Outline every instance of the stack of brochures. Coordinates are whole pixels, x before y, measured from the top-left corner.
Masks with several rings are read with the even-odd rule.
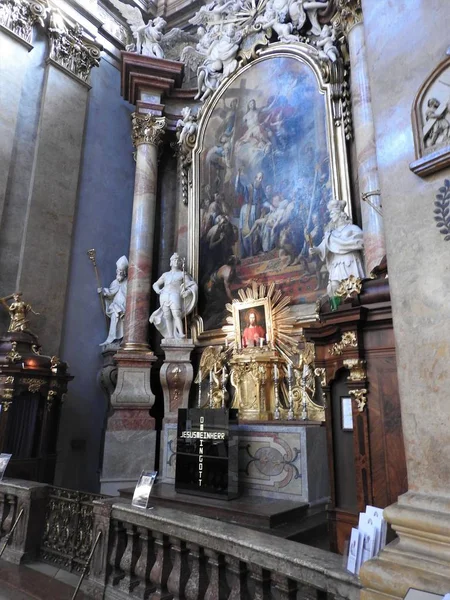
[[[376,556],[385,545],[386,541],[387,524],[383,517],[383,510],[379,508],[371,506],[366,506],[366,512],[360,514],[359,519],[358,528],[352,528],[348,551],[347,570],[355,574],[358,574],[362,564],[367,560]]]

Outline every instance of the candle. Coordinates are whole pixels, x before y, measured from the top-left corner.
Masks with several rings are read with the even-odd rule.
[[[225,341],[225,348],[228,349],[228,340],[226,336]]]
[[[288,378],[291,379],[292,379],[292,366],[289,362],[288,367]]]
[[[276,382],[278,379],[278,368],[277,364],[274,364],[274,378]]]
[[[259,339],[261,349],[263,346],[264,340],[262,337],[260,338]]]
[[[213,372],[214,371],[210,370],[209,375],[209,379],[210,383],[213,383]]]

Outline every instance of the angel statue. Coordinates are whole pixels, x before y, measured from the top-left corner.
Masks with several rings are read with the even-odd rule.
[[[325,24],[323,27],[316,44],[318,48],[319,57],[324,60],[328,59],[334,62],[339,58],[339,49],[335,46],[336,38],[336,32],[334,26],[330,26]]]
[[[171,270],[163,274],[154,284],[153,288],[160,298],[160,308],[153,312],[149,319],[150,323],[154,324],[164,339],[185,338],[186,336],[183,330],[183,318],[192,312],[197,302],[198,292],[198,288],[197,284],[188,273],[184,272],[184,262],[178,254],[174,253],[170,260],[170,264]]]
[[[28,304],[22,300],[22,292],[15,292],[14,294],[0,299],[1,304],[8,310],[10,317],[10,324],[7,332],[26,332],[30,333],[28,328],[29,322],[26,315],[30,312],[36,315],[40,315],[33,310],[30,304]],[[7,301],[12,299],[14,301],[9,305]]]
[[[197,116],[193,114],[190,107],[184,107],[181,111],[182,118],[177,121],[176,126],[177,133],[178,139],[178,144],[182,149],[189,145],[189,140],[195,140],[195,135],[196,137],[198,127],[197,122]]]
[[[156,58],[164,58],[164,52],[161,43],[167,22],[159,16],[145,24],[141,12],[137,7],[133,7],[124,3],[119,0],[111,0],[111,2],[120,12],[127,21],[130,26],[132,33],[135,38],[135,51],[139,54]],[[127,50],[134,50],[134,48],[127,47]]]

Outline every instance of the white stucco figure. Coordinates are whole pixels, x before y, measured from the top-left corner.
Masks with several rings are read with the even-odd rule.
[[[336,32],[333,26],[328,25],[324,25],[318,39],[316,43],[319,50],[319,57],[325,60],[328,59],[334,62],[338,59],[339,55],[339,49],[335,46],[336,38]]]
[[[149,321],[158,329],[164,339],[186,338],[183,328],[183,318],[193,310],[197,302],[198,294],[198,288],[197,284],[188,273],[184,272],[182,258],[175,252],[170,259],[170,264],[171,270],[163,274],[154,284],[153,288],[160,298],[160,308],[155,311],[150,317]]]
[[[236,69],[238,64],[236,57],[242,37],[242,33],[238,32],[233,24],[228,24],[217,38],[213,36],[207,51],[207,57],[203,64],[199,66],[197,74],[198,78],[198,93],[195,98],[204,101],[214,92],[222,79],[232,74]],[[209,32],[205,35],[212,35]]]
[[[299,42],[299,36],[292,34],[294,26],[292,22],[285,23],[279,21],[280,17],[274,8],[267,6],[265,13],[256,20],[256,24],[260,23],[264,30],[271,28],[275,31],[278,37],[279,41],[287,43],[292,42]]]
[[[159,16],[145,24],[141,12],[137,7],[133,7],[124,3],[119,0],[111,0],[112,4],[119,10],[130,26],[135,41],[134,48],[128,48],[126,49],[134,50],[139,54],[156,58],[164,58],[164,52],[161,43],[167,22]]]
[[[106,313],[110,320],[110,325],[108,337],[101,345],[102,346],[121,340],[124,335],[124,321],[126,306],[127,287],[128,261],[126,257],[122,256],[116,263],[116,279],[111,283],[109,288],[98,288],[98,293],[104,296],[106,304]]]
[[[178,144],[183,148],[185,147],[189,139],[194,139],[197,133],[198,127],[197,120],[197,116],[193,114],[190,107],[184,107],[181,111],[182,118],[177,121],[176,126],[177,133],[178,139]]]
[[[361,253],[363,249],[363,233],[360,227],[353,224],[344,210],[346,203],[342,201],[332,200],[328,205],[330,220],[322,242],[317,247],[313,247],[308,251],[312,255],[318,255],[325,263],[329,278],[327,293],[330,297],[334,296],[341,281],[348,278],[352,275],[361,279],[365,276]]]

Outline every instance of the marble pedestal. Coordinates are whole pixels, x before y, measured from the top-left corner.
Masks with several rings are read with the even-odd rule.
[[[168,428],[173,434],[173,423],[176,431],[177,416],[179,408],[188,408],[189,393],[193,378],[193,368],[190,359],[191,353],[195,346],[191,339],[182,339],[178,340],[172,339],[162,339],[161,346],[165,353],[165,360],[160,371],[160,378],[164,396],[164,415],[161,438],[161,449],[160,456],[164,456],[164,441],[169,437]],[[165,483],[174,483],[174,471],[171,477],[167,478],[163,470],[161,470],[159,480]]]
[[[382,551],[378,557],[365,563],[360,571],[360,578],[364,588],[361,593],[361,600],[387,600],[388,598],[403,599],[409,588],[417,589],[438,594],[446,594],[450,589],[450,499],[409,491],[398,498],[398,502],[384,510],[384,515],[399,537]]]
[[[151,352],[129,352],[119,351],[115,358],[119,365],[115,390],[111,398],[112,413],[109,417],[105,437],[104,455],[101,482],[101,492],[115,496],[121,488],[134,486],[143,470],[153,470],[155,465],[156,436],[155,421],[149,412],[154,403],[154,396],[150,387],[150,375],[151,367],[156,358]]]
[[[236,425],[239,442],[239,481],[240,493],[247,496],[255,496],[310,503],[312,505],[326,503],[329,499],[329,484],[325,428],[316,423],[283,422],[255,423],[248,422]],[[176,447],[177,427],[175,423],[168,423],[163,432],[160,470],[164,483],[175,483]]]

